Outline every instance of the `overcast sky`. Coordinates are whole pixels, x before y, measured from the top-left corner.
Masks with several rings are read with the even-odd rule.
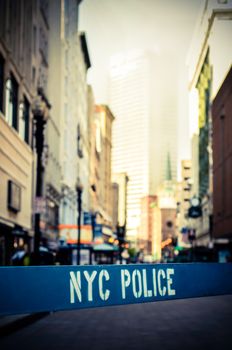
[[[199,9],[205,0],[83,0],[80,5],[79,24],[80,30],[86,31],[89,52],[92,64],[89,74],[89,81],[93,87],[96,100],[97,103],[107,103],[108,98],[107,85],[107,73],[111,56],[116,53],[133,49],[148,49],[153,50],[159,54],[172,57],[175,56],[175,62],[178,61],[178,69],[184,64],[195,26],[196,20],[199,14]],[[173,65],[173,69],[177,69],[177,67]]]
[[[160,71],[165,72],[168,89],[172,88],[178,91],[178,135],[177,139],[178,155],[178,178],[180,178],[180,160],[189,158],[190,154],[189,123],[188,118],[187,71],[185,65],[187,55],[196,25],[205,2],[204,0],[83,0],[80,5],[79,22],[79,28],[86,32],[89,52],[92,66],[88,74],[88,82],[92,85],[96,103],[109,104],[108,86],[110,59],[115,53],[137,49],[151,50],[157,54],[160,62],[164,61],[164,67],[160,67]],[[171,87],[169,76],[176,76],[176,82],[172,78]]]

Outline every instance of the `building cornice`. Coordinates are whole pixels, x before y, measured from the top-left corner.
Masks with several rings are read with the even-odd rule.
[[[232,9],[214,9],[211,14],[210,18],[208,20],[208,25],[204,40],[202,45],[195,69],[191,80],[189,84],[189,90],[196,86],[201,69],[207,53],[208,49],[208,41],[211,31],[215,18],[217,18],[227,20],[232,20]]]
[[[86,36],[84,32],[82,32],[80,33],[80,37],[81,47],[84,55],[84,59],[86,64],[87,69],[89,69],[91,67],[91,63],[89,55],[87,43],[86,38]]]

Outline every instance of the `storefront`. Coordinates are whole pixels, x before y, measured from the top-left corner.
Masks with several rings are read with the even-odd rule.
[[[28,231],[22,227],[18,225],[11,224],[10,222],[6,224],[1,218],[0,221],[0,265],[12,265],[13,261],[12,258],[15,253],[20,250],[30,253],[32,249],[32,237]]]
[[[33,159],[33,153],[29,145],[20,138],[16,130],[9,124],[4,116],[0,113],[0,180],[0,192],[1,196],[0,207],[0,265],[12,265],[12,257],[15,252],[20,249],[30,251],[31,250],[32,236],[32,187],[33,181],[32,177]]]
[[[118,246],[116,246],[104,243],[105,244],[98,244],[93,246],[92,252],[94,260],[96,264],[115,264],[118,259],[118,252],[119,250]]]

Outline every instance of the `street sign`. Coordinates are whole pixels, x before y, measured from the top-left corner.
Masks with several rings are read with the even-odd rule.
[[[42,197],[36,197],[34,200],[34,214],[45,214],[46,212],[46,199]]]
[[[94,229],[94,239],[97,239],[102,237],[102,224],[95,224]]]
[[[188,216],[191,218],[198,218],[202,216],[202,208],[199,206],[191,206],[188,211]]]
[[[190,199],[190,203],[191,205],[188,211],[188,215],[189,217],[195,219],[193,218],[198,218],[202,216],[202,211],[200,198],[199,198],[195,196]]]
[[[92,225],[92,216],[90,212],[85,212],[83,213],[84,221],[84,225]]]
[[[215,295],[232,294],[232,264],[202,263],[186,264],[168,264],[108,265],[74,266],[0,267],[0,315],[66,310],[116,305],[150,302]]]

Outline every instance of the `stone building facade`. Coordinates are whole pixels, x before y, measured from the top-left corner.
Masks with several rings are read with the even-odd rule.
[[[49,28],[47,19],[48,7],[48,1],[37,0],[29,1],[1,1],[0,6],[0,179],[0,194],[1,198],[0,213],[0,264],[12,264],[12,255],[20,248],[30,251],[32,247],[33,227],[33,198],[35,182],[35,160],[33,148],[34,138],[34,130],[33,113],[35,97],[42,104],[47,105],[46,95],[47,91],[48,63],[48,32]]]

